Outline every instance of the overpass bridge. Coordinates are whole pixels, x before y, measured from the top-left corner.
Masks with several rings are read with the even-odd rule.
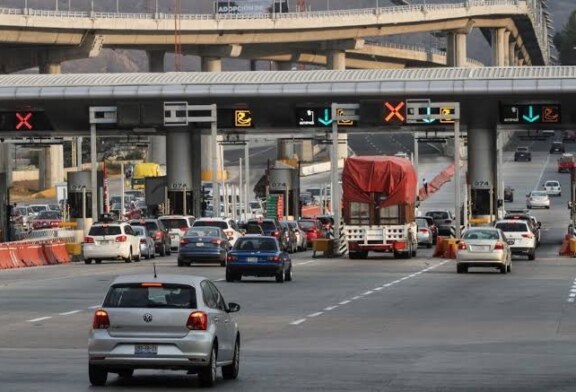
[[[401,108],[410,99],[429,99],[434,102],[459,102],[462,127],[466,131],[472,206],[478,215],[494,215],[498,197],[503,191],[497,164],[502,150],[502,132],[513,129],[567,129],[576,126],[576,113],[572,107],[576,96],[576,67],[549,67],[444,68],[397,70],[298,71],[271,71],[215,73],[12,75],[0,76],[0,138],[44,136],[61,136],[66,134],[87,135],[90,130],[93,163],[96,155],[96,137],[107,132],[122,135],[157,132],[166,134],[168,184],[183,184],[192,191],[191,212],[198,215],[202,162],[208,160],[207,153],[200,142],[201,134],[275,132],[300,137],[316,132],[325,133],[327,128],[317,124],[303,129],[296,119],[300,109],[328,106],[333,102],[363,104],[367,101],[369,110],[360,113],[360,126],[342,129],[342,133],[363,130],[384,132],[388,129],[414,131],[421,131],[430,126],[388,123],[383,119]],[[254,128],[220,124],[209,126],[192,122],[173,127],[165,126],[164,102],[184,102],[188,105],[214,104],[219,108],[241,110],[252,119]],[[10,172],[10,150],[6,143],[0,143],[0,176],[5,182],[0,185],[0,203],[4,202],[9,184],[6,180]],[[98,129],[88,120],[91,107],[105,107],[116,116],[105,130]],[[138,105],[137,116],[132,109],[122,112],[119,108],[126,105]],[[383,117],[374,108],[383,109],[393,102],[391,110]],[[44,115],[44,123],[34,123]],[[327,116],[324,122],[329,125],[332,121]],[[519,113],[523,107],[528,109],[525,114]]]
[[[546,65],[549,59],[548,28],[541,0],[470,0],[464,3],[413,5],[342,10],[254,14],[178,14],[178,40],[184,54],[199,55],[203,60],[203,70],[220,71],[220,58],[233,58],[275,60],[284,63],[303,62],[326,65],[329,69],[362,68],[381,68],[382,65],[400,67],[419,65],[402,56],[394,56],[391,50],[377,51],[378,47],[367,42],[368,39],[416,33],[441,31],[447,33],[447,60],[443,63],[431,58],[419,62],[431,65],[468,66],[466,51],[466,35],[474,28],[480,29],[490,37],[492,49],[492,65]],[[67,60],[95,56],[104,48],[142,49],[148,52],[151,71],[163,71],[163,54],[174,50],[175,38],[175,15],[162,12],[138,13],[35,9],[25,8],[26,0],[22,0],[23,8],[0,8],[0,46],[5,54],[0,61],[0,70],[6,73],[37,66],[44,72],[58,72],[60,63]]]

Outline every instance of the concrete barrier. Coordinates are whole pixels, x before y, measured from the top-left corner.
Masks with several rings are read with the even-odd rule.
[[[301,166],[300,171],[300,176],[309,176],[315,174],[322,173],[330,171],[332,167],[330,162],[323,162],[309,165]],[[338,159],[338,168],[343,168],[344,163],[344,159]]]

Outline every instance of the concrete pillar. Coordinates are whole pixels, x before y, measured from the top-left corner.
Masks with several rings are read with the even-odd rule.
[[[327,54],[327,69],[334,70],[346,70],[346,60],[345,51],[339,50],[330,50]]]
[[[250,71],[256,71],[257,69],[257,60],[250,60]]]
[[[39,73],[42,74],[60,74],[61,72],[61,64],[59,63],[46,62],[39,65]]]
[[[277,66],[277,69],[281,71],[288,71],[292,70],[292,62],[282,61],[278,61],[276,62]]]
[[[64,180],[64,165],[63,144],[53,145],[42,150],[39,162],[39,187],[41,190],[54,187],[56,183],[63,182]],[[43,74],[59,74],[61,71],[60,63],[46,61],[46,62],[40,64],[39,71]]]
[[[447,65],[450,67],[465,67],[467,63],[467,35],[462,33],[457,33],[451,32],[447,34]]]
[[[507,49],[507,43],[505,40],[505,28],[497,28],[492,30],[492,40],[491,44],[492,48],[492,64],[495,66],[504,66]]]
[[[504,39],[503,48],[504,66],[509,66],[511,65],[509,49],[510,47],[510,38],[511,32],[507,30],[504,31],[504,36],[503,41]]]
[[[465,108],[468,132],[468,141],[467,145],[468,161],[468,174],[469,184],[472,190],[471,199],[472,211],[472,218],[494,219],[496,216],[497,206],[498,176],[497,172],[496,135],[496,124],[491,120],[481,114],[494,110],[495,113],[498,109],[496,104],[493,108],[486,107],[486,102],[474,102]]]
[[[217,57],[203,56],[201,59],[201,71],[204,72],[221,72],[222,68],[221,59]]]
[[[212,181],[212,162],[213,158],[212,151],[212,145],[218,141],[212,139],[211,134],[203,135],[201,137],[202,163],[202,173],[201,175],[202,181]],[[201,58],[201,72],[221,72],[221,59],[217,57],[211,57],[205,56]],[[218,162],[218,167],[221,167],[221,162]],[[213,196],[217,198],[217,195]]]
[[[147,157],[147,162],[155,162],[164,167],[167,165],[166,154],[166,136],[162,135],[151,136]],[[146,52],[148,58],[149,72],[161,73],[164,72],[164,64],[165,50],[150,50]]]
[[[508,61],[510,66],[516,66],[517,64],[516,45],[515,41],[513,40],[508,44],[509,46],[509,51],[508,55],[509,59]]]
[[[192,193],[193,187],[193,158],[195,147],[193,142],[192,131],[187,128],[171,128],[166,136],[167,168],[167,177],[169,197],[171,201],[171,208],[170,213],[177,214],[189,213],[193,208],[187,200],[186,211],[182,210],[184,194],[184,189]]]
[[[348,135],[345,133],[338,133],[338,141],[337,158],[340,159],[344,159],[348,157]]]

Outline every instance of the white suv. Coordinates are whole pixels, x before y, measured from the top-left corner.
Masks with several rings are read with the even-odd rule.
[[[132,261],[140,261],[141,256],[140,249],[140,239],[128,223],[97,223],[92,225],[87,236],[85,237],[83,245],[83,253],[85,264],[91,264],[94,260],[98,265],[103,260],[114,260],[121,259],[128,263]]]
[[[495,227],[501,230],[509,241],[514,243],[509,244],[512,254],[523,254],[528,256],[529,260],[534,260],[537,242],[535,234],[531,230],[527,222],[520,220],[500,220],[495,223]]]
[[[549,180],[544,183],[544,189],[547,194],[551,196],[561,196],[561,187],[559,181],[555,180]]]
[[[228,238],[231,245],[234,246],[236,240],[242,236],[236,223],[232,219],[226,218],[199,218],[193,223],[192,227],[218,227],[222,229]]]
[[[173,250],[178,250],[181,238],[183,237],[186,232],[192,225],[195,220],[195,216],[185,215],[169,215],[165,216],[161,216],[158,218],[164,225],[168,230],[170,238],[171,248]]]

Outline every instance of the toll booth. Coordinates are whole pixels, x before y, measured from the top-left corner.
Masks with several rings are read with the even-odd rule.
[[[275,166],[271,168],[269,172],[269,196],[283,196],[280,198],[275,198],[276,201],[280,200],[283,204],[282,208],[283,216],[278,216],[278,219],[284,219],[285,216],[292,216],[296,221],[300,216],[299,205],[300,183],[300,177],[298,169],[289,165],[277,162]]]
[[[92,175],[91,171],[80,171],[78,172],[69,172],[67,175],[67,206],[69,215],[69,219],[77,222],[79,230],[83,230],[85,235],[90,226],[94,223],[92,219],[92,198],[97,196],[98,204],[98,210],[97,215],[101,214],[104,208],[103,189],[104,184],[102,171],[97,171],[97,189],[93,191],[91,181]]]

